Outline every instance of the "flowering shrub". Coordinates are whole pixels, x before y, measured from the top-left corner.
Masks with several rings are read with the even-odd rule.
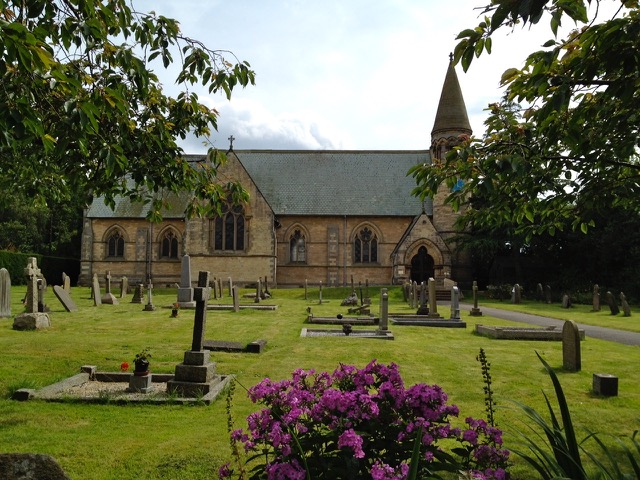
[[[251,401],[264,404],[265,408],[248,416],[248,431],[236,430],[231,432],[232,443],[241,444],[257,463],[250,472],[250,478],[305,480],[310,479],[348,479],[371,478],[375,480],[408,479],[415,445],[420,447],[418,477],[423,478],[438,471],[465,472],[473,478],[501,479],[508,478],[505,470],[509,452],[501,448],[501,431],[482,420],[466,418],[466,428],[453,428],[449,418],[459,416],[458,406],[446,404],[447,396],[438,385],[418,384],[405,389],[397,364],[383,365],[374,360],[363,369],[341,364],[333,373],[296,370],[290,380],[275,382],[266,378],[248,391]],[[230,478],[235,475],[229,463],[219,469],[219,478]],[[239,464],[238,478],[245,478],[245,467]]]

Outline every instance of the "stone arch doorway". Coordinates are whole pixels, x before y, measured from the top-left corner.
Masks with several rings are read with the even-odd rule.
[[[415,256],[411,260],[411,281],[419,284],[422,282],[427,282],[429,278],[434,277],[435,272],[434,265],[435,265],[433,257],[429,255],[425,246],[421,246]]]

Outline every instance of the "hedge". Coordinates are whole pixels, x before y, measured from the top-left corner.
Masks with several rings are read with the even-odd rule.
[[[21,285],[26,284],[26,278],[24,274],[24,270],[28,262],[28,258],[35,257],[40,268],[46,280],[49,285],[62,285],[62,272],[69,276],[72,284],[76,285],[80,270],[80,261],[76,259],[44,256],[39,254],[30,254],[5,251],[0,251],[0,268],[6,268],[9,272],[12,285]]]

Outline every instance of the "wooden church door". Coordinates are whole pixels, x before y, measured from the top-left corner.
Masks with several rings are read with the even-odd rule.
[[[427,252],[426,247],[422,246],[419,249],[417,254],[411,259],[411,281],[419,284],[422,282],[427,282],[430,277],[434,277],[434,260]]]

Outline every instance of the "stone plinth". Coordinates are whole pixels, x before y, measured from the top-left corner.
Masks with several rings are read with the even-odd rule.
[[[135,375],[131,374],[129,381],[129,386],[127,390],[129,392],[133,392],[148,393],[153,390],[152,381],[152,376],[153,375],[149,374],[142,376]]]
[[[167,391],[170,393],[177,393],[182,396],[187,397],[193,397],[205,395],[212,389],[215,384],[219,382],[219,376],[215,374],[216,370],[216,364],[210,361],[210,350],[204,350],[202,351],[186,351],[184,355],[184,362],[176,366],[174,379],[167,382]]]
[[[598,395],[609,396],[618,396],[618,377],[610,374],[593,374],[593,392]]]
[[[14,318],[13,329],[16,330],[36,330],[48,328],[51,326],[49,315],[47,313],[39,312],[32,313],[26,313],[19,315]]]

